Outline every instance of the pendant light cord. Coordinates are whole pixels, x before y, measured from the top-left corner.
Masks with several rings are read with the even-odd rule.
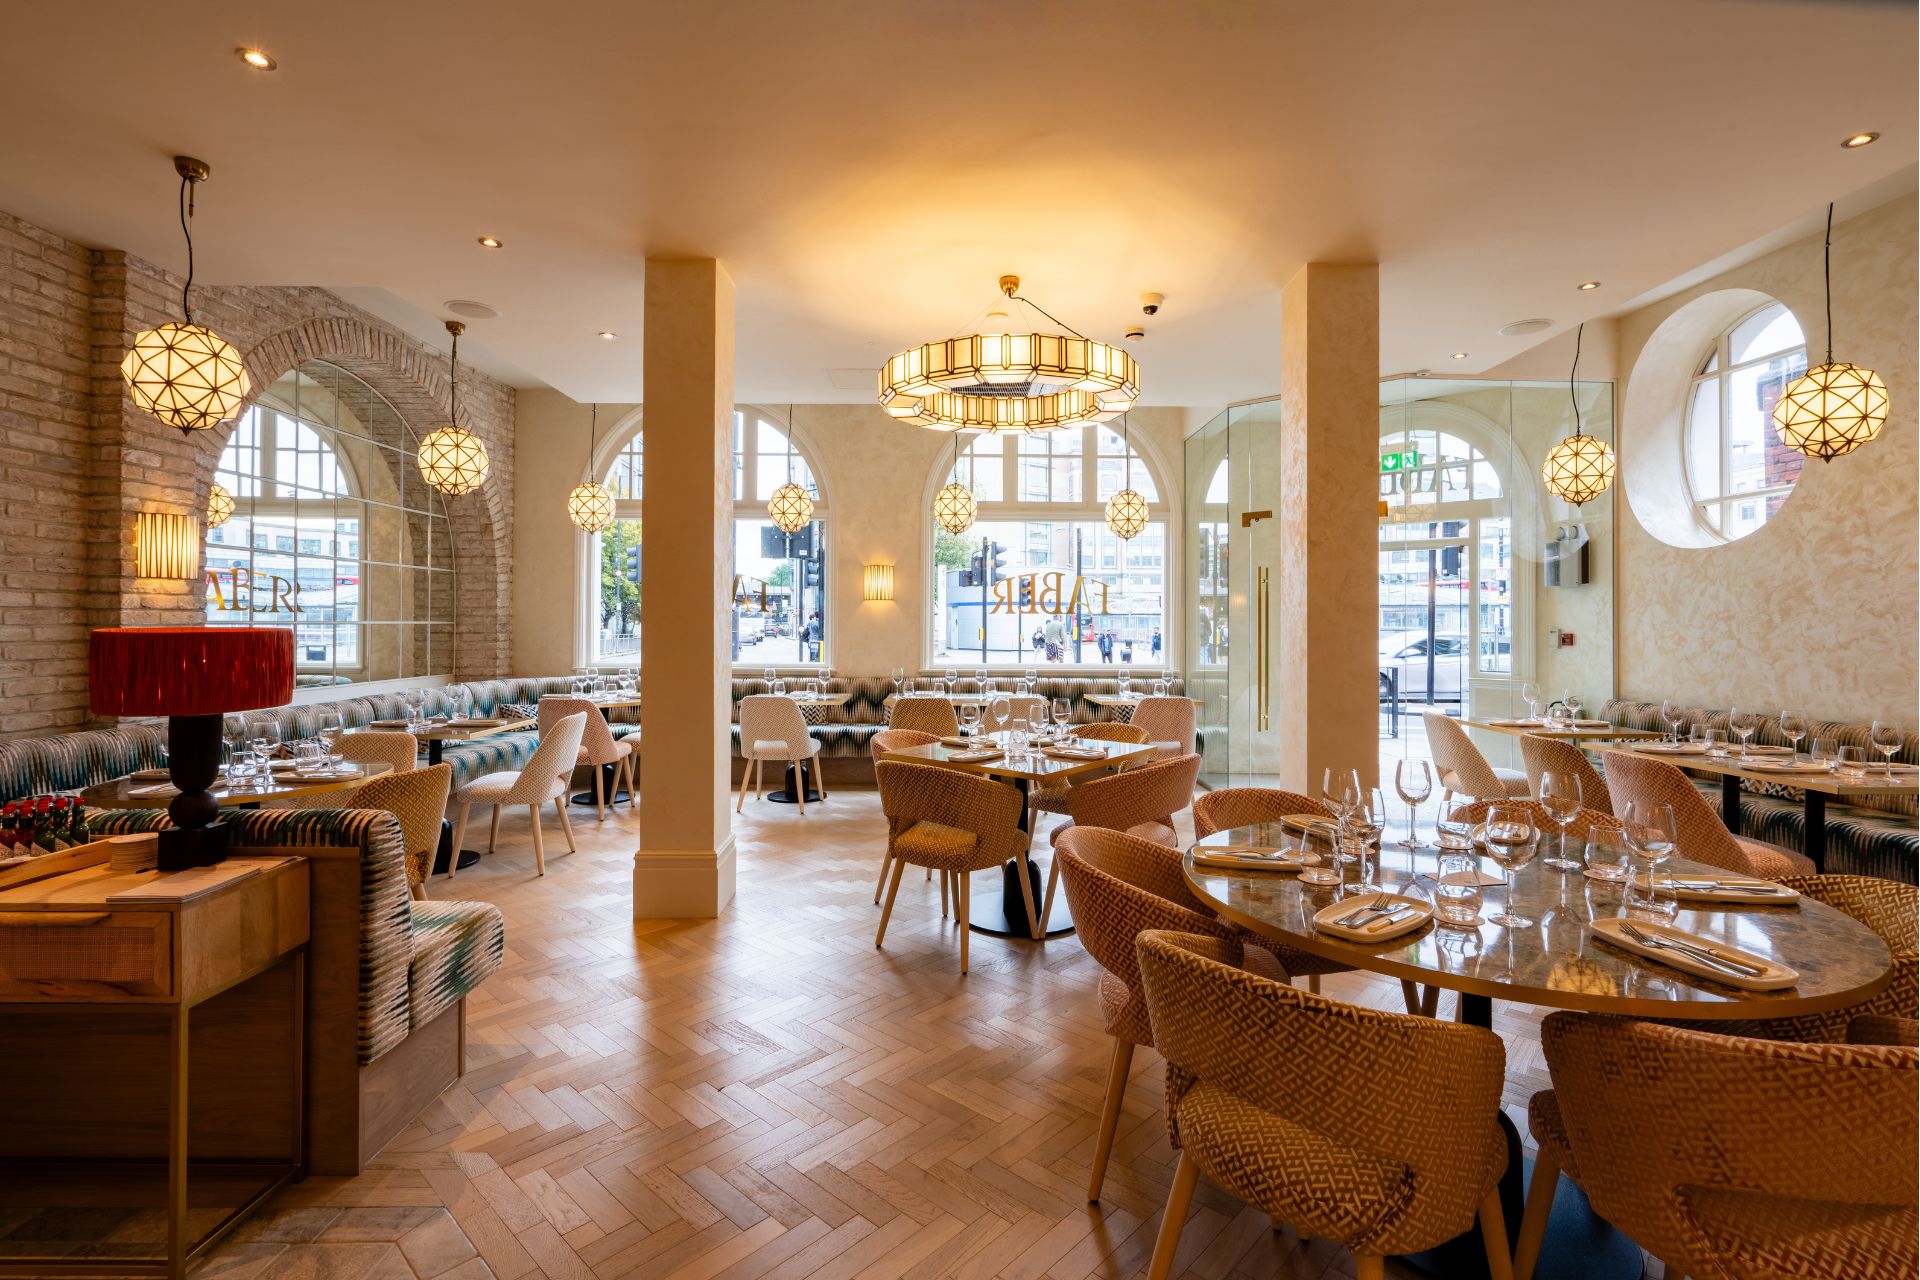
[[[452,334],[452,343],[450,359],[450,423],[456,427],[458,426],[458,350],[459,334]]]
[[[1823,269],[1827,336],[1826,351],[1826,364],[1832,364],[1832,303],[1831,280],[1831,238],[1835,204],[1830,202],[1828,208],[1823,257]]]
[[[592,482],[594,456],[597,449],[597,403],[592,405],[590,427],[590,444],[588,464],[589,470],[589,481]]]
[[[1584,322],[1576,329],[1576,346],[1569,378],[1569,393],[1573,416],[1574,436],[1582,435],[1580,414],[1575,387],[1583,337]]]
[[[190,290],[194,275],[194,256],[190,225],[193,208],[192,182],[183,174],[181,181],[179,200],[180,210],[180,220],[187,251],[187,272],[182,291],[182,304],[186,323],[192,325],[192,313],[190,301]]]
[[[793,442],[794,420],[794,405],[789,403],[788,428],[786,435],[786,483],[792,485],[792,463],[794,446]]]

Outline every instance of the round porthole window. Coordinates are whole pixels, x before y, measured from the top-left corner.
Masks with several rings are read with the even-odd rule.
[[[1773,516],[1789,498],[1806,459],[1780,439],[1771,414],[1787,385],[1807,371],[1808,363],[1804,332],[1792,312],[1782,303],[1769,300],[1726,327],[1700,357],[1687,391],[1683,437],[1683,469],[1692,516],[1710,540],[1729,541],[1751,534]]]

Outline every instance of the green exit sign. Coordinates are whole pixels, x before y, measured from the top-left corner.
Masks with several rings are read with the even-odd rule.
[[[1420,455],[1416,449],[1380,455],[1380,470],[1384,473],[1413,469],[1419,467]]]

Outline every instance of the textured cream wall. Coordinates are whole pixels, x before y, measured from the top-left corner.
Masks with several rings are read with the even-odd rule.
[[[1915,721],[1920,643],[1920,557],[1916,557],[1916,403],[1916,198],[1909,194],[1834,227],[1835,357],[1877,369],[1888,386],[1892,410],[1879,439],[1854,454],[1827,464],[1809,462],[1792,497],[1761,530],[1730,545],[1677,548],[1652,537],[1639,513],[1620,512],[1617,681],[1624,696],[1778,711],[1784,705],[1833,719],[1895,716],[1911,727]],[[1724,289],[1754,289],[1786,303],[1803,322],[1816,364],[1824,348],[1820,239],[1814,236],[1620,319],[1622,441],[1629,487],[1634,466],[1646,461],[1679,467],[1680,458],[1656,456],[1674,445],[1654,405],[1636,400],[1634,379],[1656,377],[1648,345],[1663,322],[1687,305]]]

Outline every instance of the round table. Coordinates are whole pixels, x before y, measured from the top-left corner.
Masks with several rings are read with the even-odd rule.
[[[1184,872],[1196,895],[1231,922],[1292,947],[1407,982],[1459,993],[1462,1021],[1488,1028],[1495,998],[1539,1006],[1650,1018],[1704,1021],[1783,1017],[1852,1007],[1884,989],[1891,979],[1891,955],[1884,941],[1864,924],[1825,904],[1803,897],[1795,907],[1681,903],[1674,925],[1790,965],[1802,975],[1795,988],[1752,993],[1703,979],[1601,942],[1590,921],[1624,914],[1623,887],[1533,863],[1483,892],[1482,919],[1512,898],[1513,909],[1538,923],[1513,931],[1488,923],[1466,929],[1430,923],[1400,937],[1364,946],[1314,932],[1312,916],[1338,897],[1372,893],[1352,885],[1318,886],[1304,883],[1292,872],[1198,866],[1188,853]],[[1576,1186],[1563,1178],[1536,1274],[1544,1280],[1554,1276],[1640,1274],[1640,1250],[1592,1215]],[[1438,851],[1408,852],[1387,847],[1376,878],[1380,888],[1432,899]],[[1483,1274],[1484,1258],[1476,1231],[1417,1261],[1439,1275]],[[1298,833],[1273,823],[1218,832],[1193,846],[1277,847]],[[1501,1192],[1511,1232],[1520,1221],[1523,1171],[1518,1133],[1502,1113],[1510,1157]],[[1664,871],[1715,874],[1719,869],[1673,858]]]

